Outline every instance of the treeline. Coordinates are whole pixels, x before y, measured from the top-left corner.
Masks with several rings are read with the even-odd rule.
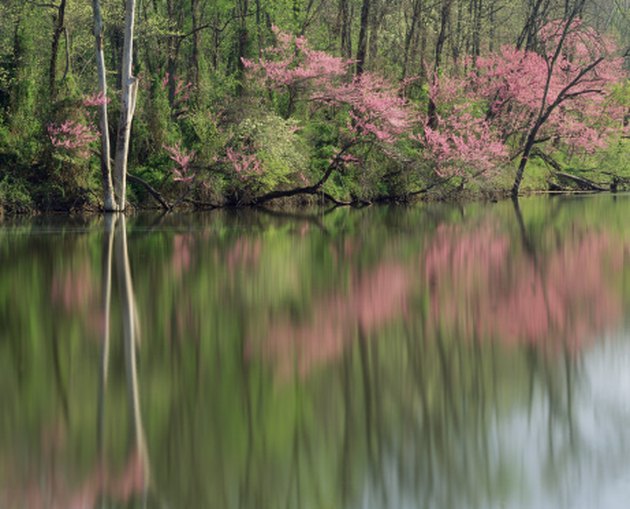
[[[526,188],[618,188],[628,183],[628,62],[630,4],[625,0],[279,0],[106,0],[89,2],[4,0],[0,6],[0,206],[9,210],[84,208],[124,209],[126,197],[135,206],[211,206],[261,203],[288,196],[307,196],[340,204],[409,198],[419,194],[467,189],[518,194],[524,176]]]

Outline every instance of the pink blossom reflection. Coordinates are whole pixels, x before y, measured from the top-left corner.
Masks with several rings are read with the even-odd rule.
[[[282,319],[272,324],[263,345],[263,355],[275,364],[281,377],[289,377],[293,372],[294,366],[303,377],[317,366],[337,359],[356,337],[358,329],[366,335],[373,334],[404,313],[407,307],[407,298],[411,283],[408,272],[402,265],[385,262],[365,274],[354,274],[347,292],[337,292],[316,301],[309,319],[304,323],[298,323],[290,319]]]
[[[82,481],[69,481],[58,455],[52,455],[48,458],[43,458],[38,467],[33,469],[24,477],[15,476],[15,469],[4,487],[0,484],[0,507],[8,509],[91,509],[99,507],[102,500],[123,504],[128,504],[145,493],[148,488],[148,469],[145,460],[138,450],[134,450],[128,457],[121,469],[112,469],[102,464],[96,465]]]
[[[567,346],[577,348],[600,333],[620,322],[622,315],[622,299],[614,284],[617,272],[622,269],[624,247],[604,234],[589,232],[580,236],[570,237],[550,252],[534,256],[510,250],[508,238],[487,225],[476,230],[467,232],[458,227],[439,228],[435,239],[421,260],[430,294],[430,310],[426,331],[445,329],[469,339],[491,339],[510,344],[525,343],[545,348]]]

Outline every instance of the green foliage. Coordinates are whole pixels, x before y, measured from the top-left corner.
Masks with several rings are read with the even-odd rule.
[[[630,108],[630,79],[615,86],[612,94],[611,98],[622,106],[626,108]]]
[[[245,118],[235,129],[231,138],[230,144],[237,150],[255,154],[260,163],[261,173],[254,178],[243,178],[237,186],[241,186],[248,192],[266,192],[280,186],[290,183],[299,183],[303,184],[307,181],[310,156],[309,148],[302,137],[296,132],[298,128],[297,124],[291,120],[286,120],[272,114],[264,114],[260,116]],[[240,181],[237,176],[236,182]]]
[[[255,61],[278,41],[271,28],[307,37],[313,48],[350,59],[355,58],[360,30],[361,1],[348,1],[345,17],[341,10],[345,2],[312,2],[308,0],[273,0],[262,2],[235,0],[168,2],[142,2],[137,17],[134,72],[141,82],[133,125],[129,164],[131,173],[142,175],[167,197],[179,197],[187,185],[193,186],[195,197],[212,196],[212,201],[223,202],[276,189],[317,182],[349,136],[347,112],[301,100],[300,84],[295,85],[296,96],[250,81],[242,72],[241,56]],[[55,103],[50,102],[49,73],[57,3],[5,0],[0,3],[0,161],[6,175],[17,176],[40,206],[40,196],[47,205],[58,196],[67,203],[84,200],[99,188],[99,166],[95,154],[86,157],[53,151],[45,131],[50,122],[85,119],[80,100],[97,92],[92,11],[90,2],[67,2],[64,26],[57,53],[57,91]],[[441,12],[437,7],[407,0],[400,2],[372,2],[368,33],[366,70],[379,73],[394,83],[404,75],[409,81],[404,94],[418,109],[418,119],[426,109]],[[338,171],[325,189],[338,198],[400,196],[418,190],[435,180],[435,170],[423,160],[420,148],[401,142],[391,152],[357,151],[360,161]],[[470,17],[476,14],[455,1],[451,12],[438,76],[464,76],[470,69],[466,53],[478,35],[481,48],[498,48],[504,43],[512,44],[527,18],[527,9],[483,9],[477,26]],[[104,43],[110,103],[109,114],[112,145],[115,141],[120,108],[119,97],[125,2],[101,0],[105,25]],[[613,174],[623,177],[628,173],[627,140],[615,140],[608,149],[582,159],[556,155],[569,170],[600,169],[597,179],[607,180]],[[196,153],[194,182],[173,182],[173,163],[162,147],[175,145]],[[227,148],[257,155],[262,172],[240,179],[225,161]],[[627,38],[627,10],[617,2],[608,2],[613,20],[609,32],[623,46]],[[173,99],[163,81],[169,72],[190,89],[189,96]],[[546,188],[547,169],[538,161],[527,180],[530,189]],[[616,88],[613,99],[627,108],[630,104],[630,86],[627,81]],[[502,189],[510,168],[482,184]],[[485,115],[485,104],[467,105],[474,118]],[[145,204],[146,191],[130,185],[139,206]],[[457,105],[455,100],[439,106],[444,114]],[[418,5],[421,10],[414,24],[409,17]],[[495,17],[499,12],[512,12],[508,20]],[[504,0],[499,0],[498,7],[514,7]],[[350,37],[342,48],[342,32]]]
[[[5,211],[22,213],[32,211],[34,204],[28,190],[29,187],[26,182],[12,178],[7,176],[0,180],[0,211],[4,209]]]

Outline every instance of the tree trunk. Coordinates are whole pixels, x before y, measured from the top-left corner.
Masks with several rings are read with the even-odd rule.
[[[529,0],[529,10],[526,22],[520,34],[517,39],[516,44],[519,49],[523,48],[524,49],[530,51],[534,48],[538,31],[541,25],[547,16],[549,7],[549,3],[548,0]]]
[[[349,0],[340,0],[339,8],[339,12],[341,24],[340,31],[340,38],[341,54],[347,58],[351,58],[352,53],[351,30],[351,18]]]
[[[192,28],[193,33],[192,38],[192,82],[196,91],[199,85],[200,67],[200,55],[201,33],[199,29],[200,13],[200,5],[199,0],[191,0],[191,6]]]
[[[49,69],[49,90],[51,102],[55,101],[57,97],[57,67],[59,48],[59,43],[64,30],[65,22],[66,0],[61,0],[54,18],[55,22],[51,50],[51,55]]]
[[[434,70],[436,73],[441,65],[443,50],[447,37],[447,31],[450,18],[452,0],[442,0],[440,23],[440,29],[436,43],[434,62]]]
[[[131,127],[135,109],[138,85],[137,79],[132,75],[134,31],[136,0],[126,0],[125,25],[122,73],[122,90],[120,119],[118,129],[114,175],[115,192],[118,202],[118,209],[122,211],[126,208],[126,180]]]
[[[169,105],[173,114],[176,101],[176,96],[178,76],[178,62],[182,39],[179,33],[182,28],[182,21],[180,11],[175,9],[174,0],[167,1],[167,15],[168,19],[172,24],[172,29],[175,33],[169,36],[168,41],[168,56],[167,61],[168,83],[168,95]],[[198,35],[196,32],[194,35]]]
[[[249,0],[238,0],[236,6],[236,16],[238,24],[236,34],[236,47],[234,67],[239,77],[236,91],[239,96],[243,94],[244,88],[242,79],[244,70],[243,61],[242,61],[247,55],[247,50],[249,42],[249,34],[247,24],[247,19],[249,12]]]
[[[532,150],[536,141],[536,137],[540,127],[539,122],[537,122],[529,134],[521,157],[511,192],[511,196],[514,198],[518,198],[521,183],[524,175],[524,171],[527,165]]]
[[[117,209],[113,188],[110,157],[110,146],[107,95],[107,85],[105,61],[103,46],[103,24],[99,0],[93,0],[94,33],[96,45],[96,58],[99,88],[99,92],[102,97],[102,104],[99,105],[99,125],[101,133],[101,166],[103,193],[103,205],[105,211],[113,211]]]
[[[402,68],[402,79],[404,80],[407,76],[410,52],[411,51],[413,42],[416,38],[416,30],[419,25],[423,6],[423,0],[415,0],[413,4],[410,24],[406,32],[404,44],[404,52]]]
[[[552,57],[547,59],[547,73],[544,92],[541,102],[541,107],[536,120],[533,125],[527,136],[511,193],[513,197],[517,197],[519,192],[525,169],[529,160],[531,152],[537,141],[538,132],[558,106],[571,96],[571,90],[577,85],[581,83],[581,81],[587,74],[598,66],[604,58],[600,57],[584,67],[582,69],[572,81],[561,90],[554,101],[548,105],[548,98],[552,79],[554,74],[557,61],[562,52],[567,35],[574,20],[577,19],[586,0],[576,0],[572,10],[568,18],[563,21],[563,30]]]
[[[474,15],[473,26],[472,49],[472,53],[474,57],[479,57],[481,53],[481,40],[482,22],[483,0],[476,0],[474,3]]]
[[[356,75],[361,75],[363,72],[365,64],[367,49],[368,26],[369,22],[370,6],[370,0],[363,0],[360,19],[360,28],[357,53],[356,62]]]
[[[436,43],[435,52],[432,81],[437,78],[437,73],[441,65],[441,62],[444,45],[447,37],[447,30],[450,17],[452,0],[442,0],[440,23],[440,29]],[[437,125],[437,117],[436,106],[433,100],[429,98],[427,110],[428,124],[430,128],[434,129]]]
[[[371,8],[371,12],[369,28],[369,48],[368,55],[371,62],[375,62],[378,55],[379,43],[379,34],[382,22],[386,12],[386,6],[381,3],[377,0],[372,0],[373,4]]]

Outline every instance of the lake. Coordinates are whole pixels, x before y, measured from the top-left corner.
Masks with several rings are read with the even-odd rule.
[[[0,509],[115,508],[329,508],[333,509],[430,508],[624,508],[630,493],[630,195],[527,197],[517,207],[511,202],[456,205],[435,204],[306,212],[230,211],[183,215],[75,218],[42,216],[26,220],[5,220],[0,229]]]

